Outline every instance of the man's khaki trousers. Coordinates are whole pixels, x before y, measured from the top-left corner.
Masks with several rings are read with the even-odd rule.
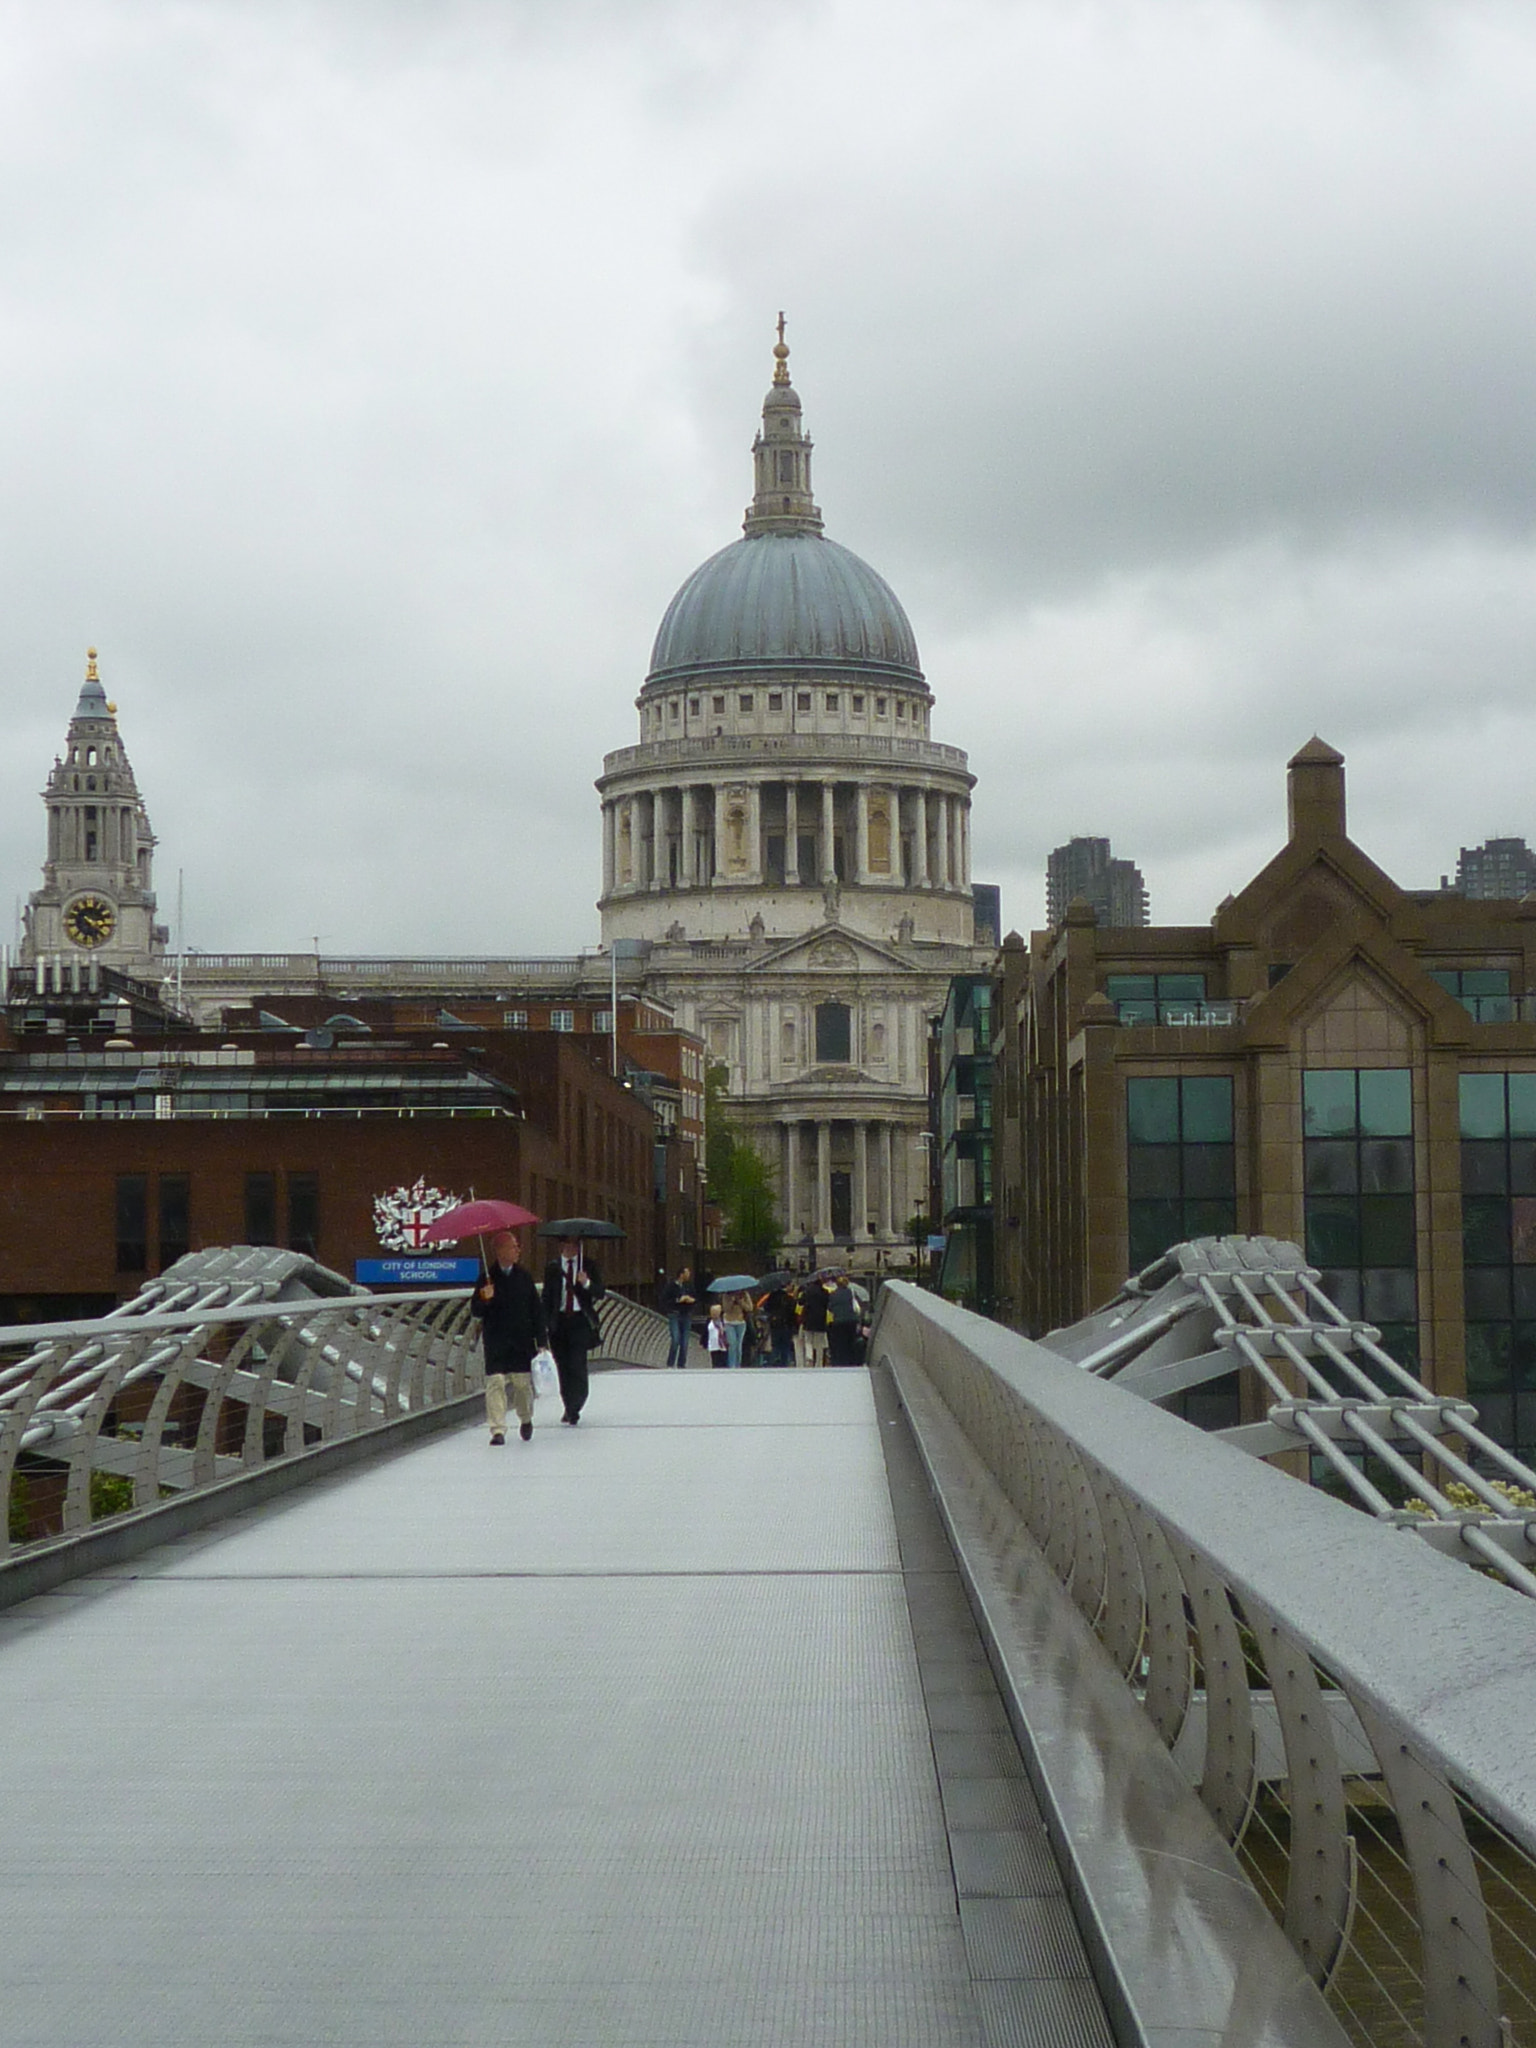
[[[507,1373],[487,1373],[485,1383],[486,1418],[492,1434],[505,1434],[509,1398],[521,1423],[531,1423],[533,1418],[534,1397],[531,1371]]]

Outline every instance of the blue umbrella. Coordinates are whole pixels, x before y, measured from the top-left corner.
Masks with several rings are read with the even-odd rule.
[[[719,1294],[729,1292],[745,1292],[754,1289],[757,1285],[756,1277],[743,1274],[734,1274],[717,1279],[710,1284],[709,1292]]]

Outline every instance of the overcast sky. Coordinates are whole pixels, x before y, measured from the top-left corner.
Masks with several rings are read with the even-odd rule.
[[[664,605],[695,563],[738,534],[777,310],[785,308],[828,532],[882,571],[906,604],[937,701],[932,733],[972,753],[976,876],[1002,882],[1006,925],[1040,924],[1045,854],[1072,833],[1104,834],[1144,868],[1158,922],[1203,922],[1284,837],[1284,760],[1316,730],[1347,754],[1353,836],[1406,886],[1434,886],[1464,843],[1536,829],[1536,7],[1467,0],[508,0],[0,0],[0,877],[7,913],[40,879],[44,784],[93,645],[158,836],[157,888],[169,915],[184,870],[187,942],[205,949],[550,952],[596,943],[601,754],[638,737],[633,702]]]

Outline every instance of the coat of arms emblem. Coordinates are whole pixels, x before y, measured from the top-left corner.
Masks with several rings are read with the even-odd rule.
[[[442,1190],[419,1178],[412,1186],[401,1186],[375,1197],[373,1208],[376,1233],[381,1244],[388,1249],[399,1252],[420,1252],[428,1246],[425,1232],[437,1217],[460,1205],[463,1197]]]

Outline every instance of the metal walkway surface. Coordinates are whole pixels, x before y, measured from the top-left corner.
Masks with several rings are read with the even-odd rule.
[[[532,1443],[489,1449],[482,1429],[463,1430],[0,1614],[0,2031],[8,2048],[330,2048],[330,2044],[570,2044],[570,2048],[1006,2048],[1109,2042],[974,1629],[867,1375],[863,1372],[602,1375],[579,1431],[540,1423]]]

